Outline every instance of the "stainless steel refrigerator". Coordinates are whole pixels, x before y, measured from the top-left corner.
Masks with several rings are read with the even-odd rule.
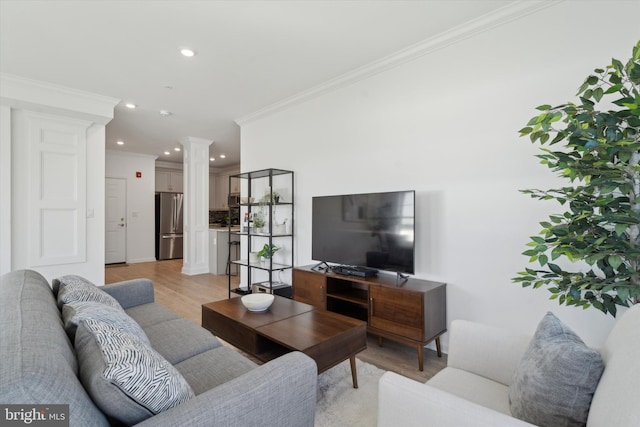
[[[183,193],[172,193],[162,192],[156,194],[156,260],[162,260],[178,258],[183,258]]]

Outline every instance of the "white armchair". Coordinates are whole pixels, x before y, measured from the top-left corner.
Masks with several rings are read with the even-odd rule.
[[[468,321],[456,320],[451,324],[448,360],[448,366],[424,384],[390,372],[385,373],[379,382],[378,427],[447,426],[530,426],[533,425],[512,417],[509,407],[509,386],[522,357],[531,341],[531,337]],[[588,427],[614,426],[621,427],[640,427],[640,411],[636,410],[640,397],[640,304],[628,310],[618,320],[601,351],[605,367],[590,406],[587,423]]]

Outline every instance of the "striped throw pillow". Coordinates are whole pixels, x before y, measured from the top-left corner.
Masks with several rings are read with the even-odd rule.
[[[61,309],[64,304],[80,301],[93,301],[109,305],[120,309],[121,307],[117,300],[83,277],[72,275],[68,275],[57,279],[59,282],[59,288],[57,296],[58,307]]]
[[[79,326],[76,333],[76,346],[80,368],[80,376],[82,381],[95,403],[107,414],[128,425],[135,424],[151,416],[183,403],[194,396],[192,389],[181,374],[167,361],[154,350],[135,337],[120,330],[113,326],[101,321],[88,319],[83,321]]]
[[[72,342],[74,341],[76,330],[79,324],[85,320],[90,319],[102,321],[111,325],[119,330],[134,336],[146,344],[151,345],[147,336],[144,331],[135,320],[134,320],[120,307],[115,307],[102,303],[91,301],[77,301],[63,305],[62,310],[62,317],[65,329]]]

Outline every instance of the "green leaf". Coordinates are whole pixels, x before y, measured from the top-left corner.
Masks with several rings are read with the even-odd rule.
[[[616,289],[617,295],[622,301],[625,301],[630,298],[628,297],[630,296],[629,289],[624,287],[619,287]]]
[[[623,87],[622,84],[618,83],[619,84],[615,84],[610,87],[603,93],[608,94],[609,94],[617,92]]]
[[[623,261],[621,257],[618,255],[610,255],[607,260],[609,264],[610,265],[616,270],[619,268]]]
[[[562,270],[558,265],[550,263],[549,262],[548,266],[552,272],[556,273],[557,274],[561,274],[562,272]]]
[[[600,86],[593,91],[593,97],[597,100],[595,101],[599,101],[602,99],[603,93],[604,93],[602,88]]]
[[[614,58],[612,60],[612,64],[615,69],[618,73],[623,73],[624,69],[624,66],[621,61],[618,60]]]
[[[629,227],[629,225],[627,224],[616,224],[615,227],[615,232],[617,236],[621,236],[626,232]]]

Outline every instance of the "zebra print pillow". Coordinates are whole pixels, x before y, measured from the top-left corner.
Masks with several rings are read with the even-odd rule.
[[[109,305],[114,307],[121,308],[117,300],[89,281],[79,276],[72,275],[68,275],[57,279],[59,282],[59,288],[57,296],[58,307],[61,309],[64,304],[80,301],[93,301]]]
[[[62,317],[65,329],[72,342],[74,341],[77,327],[84,320],[90,319],[102,321],[111,325],[122,331],[133,335],[147,345],[151,345],[147,336],[141,327],[120,307],[116,308],[105,304],[92,301],[77,301],[63,305],[62,312]]]
[[[75,343],[80,369],[81,380],[94,401],[105,413],[128,425],[136,424],[153,415],[183,403],[194,396],[192,389],[179,372],[157,352],[133,336],[119,330],[113,326],[101,321],[88,319],[82,322],[77,329]]]

